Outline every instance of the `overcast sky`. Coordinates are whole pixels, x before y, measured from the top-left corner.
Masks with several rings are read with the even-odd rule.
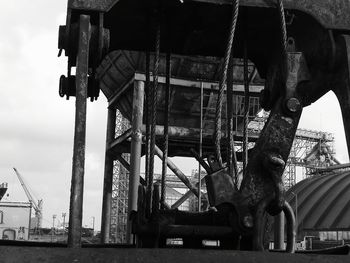
[[[9,182],[9,200],[16,201],[23,201],[27,200],[12,169],[15,166],[23,176],[36,197],[44,199],[43,226],[51,226],[53,213],[57,215],[56,222],[62,220],[61,213],[68,212],[71,174],[74,119],[74,97],[68,101],[58,96],[58,87],[59,75],[66,73],[66,58],[57,58],[58,51],[57,46],[58,26],[65,23],[66,5],[66,0],[12,0],[1,2],[0,29],[0,142],[0,183]],[[96,219],[95,228],[99,229],[101,209],[107,101],[102,95],[97,102],[88,103],[86,163],[83,224],[91,227],[93,215]],[[341,117],[338,104],[333,94],[328,94],[317,103],[305,110],[301,123],[301,127],[315,130],[321,130],[334,133],[336,138],[336,149],[338,159],[343,162],[348,162],[346,146]],[[184,166],[190,162],[176,162],[187,173],[196,168],[189,165]]]

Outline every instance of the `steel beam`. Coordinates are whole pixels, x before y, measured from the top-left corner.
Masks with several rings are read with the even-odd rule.
[[[144,81],[136,81],[134,85],[133,96],[132,126],[131,146],[130,163],[129,187],[128,204],[128,214],[130,215],[132,211],[137,211],[137,199],[138,189],[140,182],[140,165],[141,155],[142,137],[142,133],[141,129],[143,116],[144,92]],[[130,243],[131,239],[131,221],[127,220],[127,242]]]
[[[80,15],[79,28],[79,42],[77,58],[76,77],[76,102],[75,125],[73,156],[72,178],[71,185],[70,207],[68,237],[68,247],[77,248],[81,247],[82,218],[83,202],[84,175],[85,157],[86,131],[87,92],[88,80],[88,70],[89,48],[89,44],[91,33],[90,16],[86,15]]]
[[[168,158],[166,161],[168,166],[174,173],[189,189],[198,197],[198,189],[193,185],[182,171]],[[163,153],[155,144],[155,154],[161,159],[163,159]]]
[[[101,229],[101,243],[109,243],[110,237],[111,211],[112,201],[113,170],[113,158],[108,150],[109,144],[113,141],[115,136],[116,120],[116,110],[111,108],[108,109],[107,125],[106,140],[105,163],[104,177],[103,196],[102,210]]]

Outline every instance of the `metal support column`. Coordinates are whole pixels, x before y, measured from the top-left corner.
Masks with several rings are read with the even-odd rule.
[[[204,97],[203,90],[203,82],[201,82],[200,85],[200,127],[199,146],[199,155],[201,159],[202,157],[202,152],[203,134],[203,95]],[[202,199],[201,192],[201,183],[202,185],[201,178],[201,165],[199,162],[198,167],[198,212],[202,211],[201,210],[201,197]]]
[[[128,215],[130,215],[132,211],[137,211],[137,199],[138,189],[140,182],[140,168],[141,156],[142,134],[143,104],[144,104],[144,81],[136,81],[134,85],[133,98],[132,124],[131,150],[130,159],[130,167],[129,184],[128,207]],[[129,219],[127,222],[127,243],[131,243],[131,222]]]
[[[112,195],[113,173],[113,159],[111,155],[108,150],[109,144],[113,141],[115,137],[116,121],[116,110],[109,107],[108,111],[107,124],[106,141],[105,164],[104,176],[103,195],[102,211],[101,228],[101,243],[109,243],[110,237],[111,212],[112,200]]]
[[[284,212],[281,212],[281,213],[275,216],[274,218],[275,222],[274,223],[274,249],[283,250],[284,248]]]
[[[89,48],[89,44],[91,33],[90,16],[86,15],[80,15],[79,28],[79,42],[77,58],[76,77],[76,102],[75,125],[73,156],[72,178],[71,185],[70,208],[68,238],[68,247],[75,248],[81,247],[82,218],[83,202],[84,175],[85,155],[86,131],[87,92],[88,80],[88,68]]]

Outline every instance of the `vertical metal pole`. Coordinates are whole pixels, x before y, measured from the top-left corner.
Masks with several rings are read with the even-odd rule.
[[[102,208],[101,231],[101,243],[109,243],[110,239],[110,233],[112,201],[113,174],[113,159],[111,155],[108,150],[109,145],[115,137],[116,121],[116,110],[112,108],[108,108],[107,124],[106,139],[105,162],[104,174],[103,197]]]
[[[171,68],[170,70],[171,62],[171,57],[170,52],[167,52],[166,57],[166,85],[165,104],[165,108],[164,129],[164,146],[163,151],[162,168],[161,189],[161,201],[160,199],[161,208],[163,209],[165,208],[166,190],[166,178],[167,170],[168,148],[168,141],[169,137],[168,133],[169,127],[169,122],[170,100],[170,76]]]
[[[134,85],[133,98],[132,123],[131,151],[130,156],[130,167],[129,184],[128,207],[128,215],[130,215],[132,211],[137,211],[137,205],[138,189],[140,182],[140,166],[141,156],[142,134],[142,123],[143,115],[144,93],[144,81],[136,81]],[[127,222],[127,243],[129,243],[133,240],[131,237],[131,222],[129,219]]]
[[[150,97],[150,90],[151,92],[150,85],[150,53],[148,50],[146,53],[146,84],[145,88],[146,106],[146,114],[145,118],[146,126],[146,130],[145,155],[145,177],[146,185],[148,185],[149,178],[149,174],[150,154],[150,125],[151,109],[150,102],[151,104]]]
[[[249,114],[249,88],[248,71],[248,67],[247,48],[247,44],[245,39],[244,41],[244,92],[245,96],[244,111],[244,117],[243,121],[244,125],[243,136],[243,151],[244,155],[243,158],[243,176],[245,176],[246,168],[246,167],[248,163],[248,134]]]
[[[298,201],[297,194],[295,194],[295,200],[296,198],[295,203],[295,222],[296,224],[295,223],[296,233],[296,237],[298,237]]]
[[[275,222],[274,225],[274,249],[283,250],[284,248],[284,212],[281,212],[281,213],[275,216],[274,218]]]
[[[71,185],[70,207],[68,239],[68,247],[75,248],[81,247],[82,214],[83,206],[84,169],[85,163],[86,124],[87,93],[88,77],[89,40],[91,35],[90,16],[86,15],[80,15],[79,28],[79,42],[77,58],[76,77],[76,103],[75,126],[73,156],[72,178]]]
[[[199,145],[199,155],[202,159],[202,150],[203,132],[203,82],[201,82],[200,85],[200,126]],[[202,168],[200,163],[199,162],[198,171],[198,210],[200,213],[201,209],[201,168]]]
[[[63,237],[65,237],[65,221],[66,213],[62,213],[63,221]]]

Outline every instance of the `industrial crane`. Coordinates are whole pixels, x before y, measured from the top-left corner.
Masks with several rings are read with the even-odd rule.
[[[17,170],[16,168],[13,168],[17,176],[26,195],[33,208],[34,208],[36,221],[36,229],[38,230],[41,228],[42,224],[42,214],[43,200],[41,199],[36,201],[30,192],[25,184],[23,179],[21,175]]]

